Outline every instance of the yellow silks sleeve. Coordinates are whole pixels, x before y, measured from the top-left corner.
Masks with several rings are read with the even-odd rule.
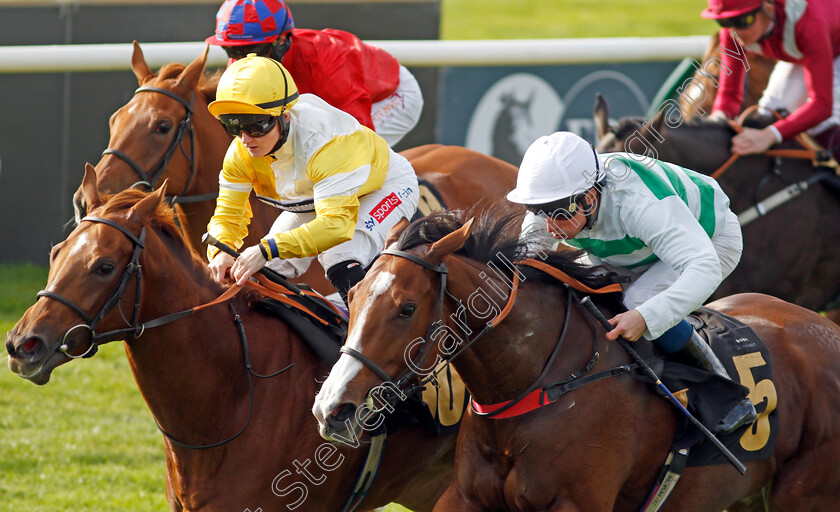
[[[268,237],[262,240],[262,244],[271,258],[292,258],[314,256],[330,248],[352,239],[357,221],[359,208],[359,202],[357,196],[345,196],[329,197],[315,203],[316,215],[315,219],[289,231],[275,234],[270,240],[276,245],[276,253],[272,247]]]
[[[359,197],[381,188],[386,178],[390,157],[387,143],[367,128],[349,134],[335,137],[322,147],[307,163],[307,173],[314,182],[316,219],[287,232],[261,240],[271,258],[290,258],[314,256],[353,238],[359,214]]]
[[[220,241],[235,249],[239,249],[248,233],[248,225],[253,215],[249,201],[251,191],[256,178],[248,168],[241,160],[240,150],[237,145],[238,141],[234,139],[227,151],[220,175],[220,188],[214,213],[208,224],[208,232]],[[218,249],[212,246],[208,246],[207,250],[208,262],[218,253]]]
[[[250,192],[242,192],[224,188],[220,188],[215,211],[208,225],[208,232],[220,241],[235,249],[239,249],[248,233],[248,225],[253,214],[249,201]],[[207,249],[208,262],[218,253],[219,249],[211,245]]]

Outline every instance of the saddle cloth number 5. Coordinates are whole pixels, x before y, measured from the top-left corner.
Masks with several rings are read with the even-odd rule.
[[[770,379],[764,379],[756,383],[751,369],[767,365],[759,351],[733,357],[733,361],[739,374],[740,382],[750,390],[748,397],[753,404],[757,406],[766,400],[767,404],[763,411],[759,413],[755,421],[740,438],[740,444],[743,449],[749,451],[757,451],[763,448],[769,440],[770,434],[770,426],[769,415],[776,409],[778,400],[775,385]]]

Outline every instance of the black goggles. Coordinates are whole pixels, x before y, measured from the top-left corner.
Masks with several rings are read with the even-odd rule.
[[[268,57],[271,51],[272,43],[266,43],[262,44],[249,45],[235,46],[221,46],[231,59],[238,60],[244,58],[249,54],[253,53],[259,56]]]
[[[259,114],[221,114],[219,119],[225,127],[228,133],[237,138],[243,131],[252,137],[260,137],[264,136],[272,130],[276,123],[276,118],[273,116],[267,116]]]
[[[549,220],[560,220],[572,218],[577,212],[582,211],[581,205],[589,192],[582,192],[567,198],[540,205],[525,205],[526,209],[539,217]]]
[[[755,9],[755,10],[733,17],[718,19],[716,21],[721,27],[729,29],[746,29],[753,25],[756,20],[756,16],[761,7]]]

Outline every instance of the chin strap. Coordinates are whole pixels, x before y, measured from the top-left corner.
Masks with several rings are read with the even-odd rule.
[[[583,229],[589,229],[597,221],[600,210],[600,201],[603,189],[606,184],[606,179],[604,178],[593,187],[595,195],[594,203],[595,207],[586,209],[584,214],[586,221]]]
[[[290,123],[286,118],[284,113],[279,116],[277,116],[277,122],[280,128],[281,135],[274,147],[270,150],[269,154],[273,154],[277,151],[284,145],[288,138],[290,127]]]

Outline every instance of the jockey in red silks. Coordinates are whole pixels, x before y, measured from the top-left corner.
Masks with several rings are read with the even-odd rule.
[[[215,34],[206,39],[209,44],[222,46],[233,62],[252,53],[279,61],[292,75],[301,93],[313,93],[331,105],[352,115],[363,125],[373,130],[393,146],[417,124],[423,107],[423,96],[415,77],[392,56],[380,48],[366,44],[353,34],[335,29],[295,29],[291,12],[283,0],[225,0],[217,13]]]
[[[733,39],[733,33],[739,37],[745,50],[761,54],[779,60],[758,105],[775,110],[786,109],[791,115],[762,130],[746,128],[732,139],[732,152],[740,154],[761,153],[772,145],[806,131],[828,147],[840,121],[840,0],[708,0],[708,8],[701,13],[702,17],[716,20],[723,28],[721,35],[722,63],[731,73],[721,72],[720,84],[713,108],[712,117],[736,117],[741,110],[743,81],[746,73],[743,51]],[[836,136],[835,144],[840,144],[840,136]]]

